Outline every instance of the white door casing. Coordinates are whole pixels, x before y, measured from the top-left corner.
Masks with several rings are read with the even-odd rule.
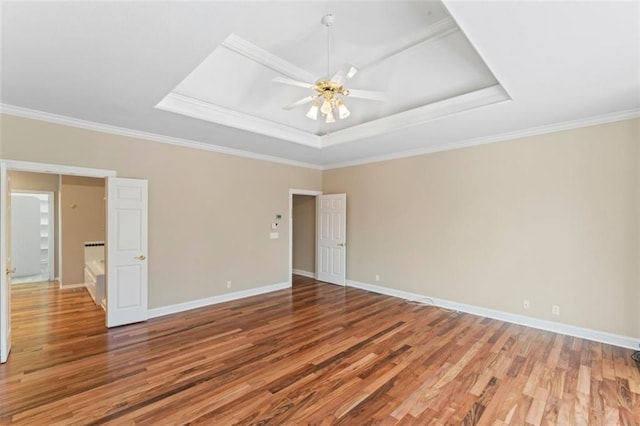
[[[10,248],[11,240],[9,235],[11,214],[10,205],[10,183],[8,179],[7,168],[6,164],[0,163],[0,208],[4,212],[0,216],[0,320],[0,363],[6,363],[11,347],[11,291],[10,286],[11,252]]]
[[[148,208],[147,180],[107,177],[107,207],[108,211],[107,236],[107,305],[106,326],[111,327],[143,321],[148,319],[148,268],[147,258],[148,236],[147,232]]]
[[[318,195],[316,202],[317,209],[316,220],[317,250],[316,275],[318,280],[339,285],[346,285],[346,194]]]

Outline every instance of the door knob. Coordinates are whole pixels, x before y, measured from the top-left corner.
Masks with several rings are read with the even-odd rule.
[[[146,258],[145,256],[141,254],[142,255],[137,256],[136,259],[143,260],[147,259]]]
[[[338,246],[343,247],[347,246],[346,245],[346,243],[339,243]]]

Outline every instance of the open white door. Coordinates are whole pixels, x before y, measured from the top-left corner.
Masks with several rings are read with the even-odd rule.
[[[10,185],[7,173],[7,168],[5,163],[0,163],[0,208],[5,213],[0,215],[0,317],[0,363],[6,363],[11,347],[11,291],[10,287],[11,265],[11,256],[10,223],[11,219],[10,200]]]
[[[317,254],[316,275],[318,280],[330,283],[342,285],[346,285],[346,194],[319,195],[316,202],[317,208],[316,222],[317,230]]]
[[[146,180],[109,177],[107,181],[107,214],[108,218],[107,245],[107,305],[106,326],[111,327],[143,321],[148,319],[147,256],[148,197],[147,192],[148,184]]]

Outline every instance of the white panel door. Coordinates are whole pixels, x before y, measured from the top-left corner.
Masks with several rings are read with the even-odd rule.
[[[148,184],[146,180],[109,177],[107,181],[108,192],[107,197],[108,220],[107,243],[107,310],[106,321],[107,327],[111,327],[143,321],[148,319],[147,246],[148,201],[147,188]]]
[[[6,164],[0,162],[0,209],[2,209],[2,214],[0,214],[0,363],[6,363],[11,347],[11,291],[10,287],[11,267],[11,238],[10,234],[11,218],[11,210],[10,183],[8,178]]]
[[[346,194],[332,194],[330,195],[321,195],[317,197],[317,213],[316,217],[317,235],[317,249],[316,274],[318,280],[330,283],[342,285],[346,285]]]

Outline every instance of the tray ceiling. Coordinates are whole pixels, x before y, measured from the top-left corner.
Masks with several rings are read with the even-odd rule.
[[[284,31],[270,39],[270,45],[283,56],[268,51],[258,44],[267,38],[267,28],[251,28],[241,35],[232,32],[158,104],[157,108],[318,148],[348,142],[374,134],[380,134],[509,99],[508,95],[440,2],[413,2],[395,5],[393,17],[389,14],[390,6],[382,3],[370,9],[366,17],[367,25],[360,25],[363,18],[358,10],[346,10],[340,15],[333,15],[336,23],[329,29],[320,23],[323,16],[307,16],[300,24],[308,26],[301,41]],[[310,103],[289,110],[282,107],[314,93],[312,89],[284,86],[271,81],[276,77],[285,77],[311,84],[331,77],[339,68],[355,66],[358,73],[344,84],[345,88],[374,90],[384,93],[385,100],[381,102],[345,96],[343,100],[351,112],[350,116],[332,123],[310,120],[305,115]],[[380,39],[381,27],[385,28],[385,39]]]

